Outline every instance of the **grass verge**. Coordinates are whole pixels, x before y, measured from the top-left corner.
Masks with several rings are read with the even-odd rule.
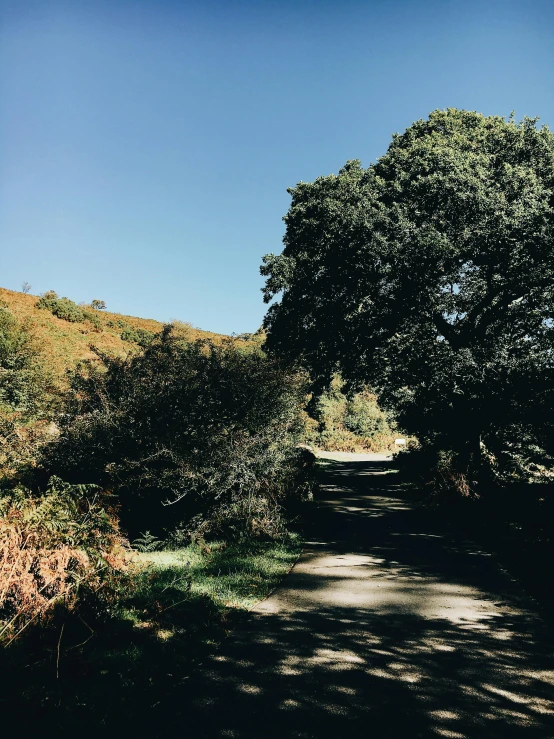
[[[12,675],[11,684],[0,698],[1,713],[18,716],[18,732],[23,730],[21,718],[25,717],[28,732],[49,725],[64,735],[75,732],[82,736],[101,730],[105,735],[144,735],[148,726],[154,731],[161,719],[157,712],[168,697],[186,689],[185,679],[199,662],[222,641],[250,608],[272,591],[295,562],[303,544],[297,534],[279,542],[214,543],[202,546],[193,545],[178,550],[138,554],[136,567],[108,621],[96,623],[81,613],[67,621],[57,622],[33,644],[29,642],[15,646],[3,655],[8,664],[0,667],[3,673]]]

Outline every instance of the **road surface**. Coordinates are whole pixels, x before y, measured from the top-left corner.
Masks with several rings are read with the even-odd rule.
[[[171,697],[174,711],[178,706],[179,720],[162,732],[164,737],[263,739],[369,737],[377,739],[403,739],[449,737],[453,739],[554,739],[554,665],[552,632],[537,615],[533,605],[487,553],[442,527],[415,503],[383,455],[327,455],[324,478],[305,551],[280,588],[260,605],[214,656],[182,684],[182,694]]]

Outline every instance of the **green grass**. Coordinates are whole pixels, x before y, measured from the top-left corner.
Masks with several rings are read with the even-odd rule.
[[[52,633],[48,644],[31,650],[24,644],[14,650],[7,668],[12,675],[11,688],[0,697],[0,711],[17,706],[30,718],[29,732],[37,725],[53,724],[65,733],[82,731],[83,727],[116,730],[125,735],[143,731],[146,723],[155,720],[156,708],[183,687],[183,682],[199,662],[219,645],[251,607],[269,594],[293,565],[301,549],[301,538],[294,535],[282,542],[252,542],[237,544],[212,543],[208,547],[192,546],[175,550],[137,554],[136,570],[123,588],[109,620],[99,624],[73,619],[65,625],[58,648],[60,629]]]
[[[204,551],[198,546],[192,545],[184,549],[140,554],[138,558],[146,571],[162,581],[171,576],[179,577],[183,572],[186,578],[175,588],[183,592],[185,583],[190,583],[188,591],[191,597],[208,597],[216,607],[224,611],[230,608],[246,610],[268,595],[296,560],[299,550],[299,539],[294,537],[285,542],[237,544],[213,543],[209,545],[209,551]]]

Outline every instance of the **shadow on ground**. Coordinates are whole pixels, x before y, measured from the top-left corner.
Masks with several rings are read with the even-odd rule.
[[[327,462],[321,492],[308,537],[307,549],[281,589],[263,603],[202,668],[179,684],[163,702],[145,711],[144,735],[166,737],[306,738],[311,737],[371,736],[376,738],[435,737],[505,739],[554,737],[554,663],[551,633],[516,586],[483,550],[444,530],[411,500],[410,491],[391,470],[389,462]]]

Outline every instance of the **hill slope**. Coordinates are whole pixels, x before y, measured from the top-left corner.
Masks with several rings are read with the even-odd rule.
[[[40,343],[46,359],[57,377],[63,382],[67,369],[71,369],[79,360],[95,358],[91,345],[109,354],[122,357],[139,350],[138,342],[122,338],[122,334],[128,336],[139,330],[157,333],[162,330],[163,324],[155,320],[129,316],[103,311],[93,311],[98,323],[96,327],[89,321],[73,323],[55,316],[49,310],[37,308],[38,296],[32,295],[0,288],[0,305],[4,304],[19,320],[27,322]],[[208,338],[218,342],[225,338],[220,335],[194,328],[190,324],[175,322],[175,331],[190,340],[201,338]]]

